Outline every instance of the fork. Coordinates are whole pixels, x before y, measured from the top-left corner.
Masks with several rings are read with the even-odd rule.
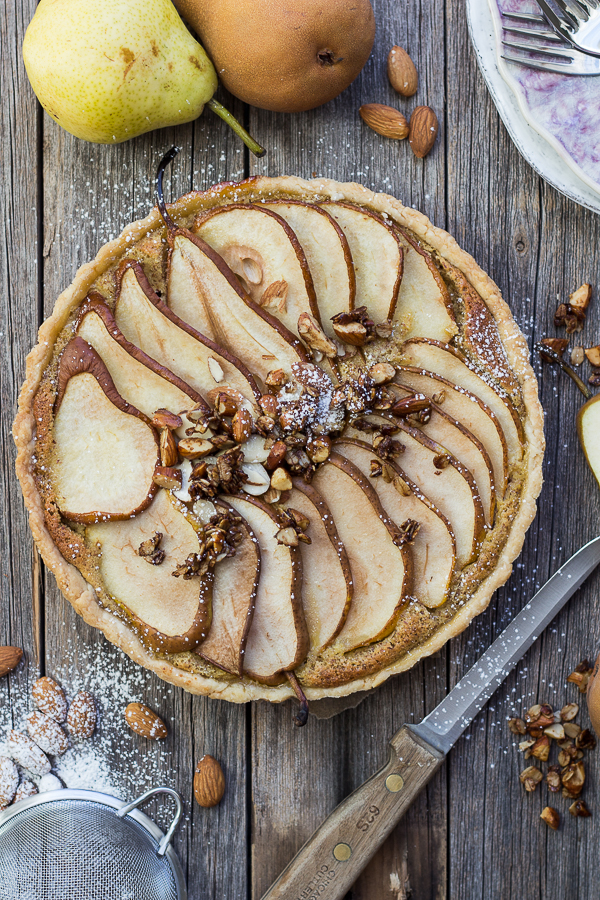
[[[571,46],[594,57],[600,57],[600,0],[553,0],[556,10],[548,0],[536,0],[539,6],[555,31]]]
[[[535,14],[515,13],[501,13],[504,20],[502,24],[503,29],[510,37],[515,36],[521,40],[508,40],[503,37],[503,45],[509,52],[502,55],[505,60],[539,70],[563,74],[584,75],[600,75],[600,59],[581,52],[575,49],[553,30],[549,29],[548,22],[544,16]],[[592,0],[599,4],[600,0]]]

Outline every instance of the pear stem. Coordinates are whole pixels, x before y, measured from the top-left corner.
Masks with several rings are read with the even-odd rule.
[[[573,368],[566,363],[553,349],[538,341],[533,348],[537,350],[541,357],[548,362],[556,363],[575,383],[587,400],[592,396],[591,392]]]
[[[240,138],[253,154],[259,158],[266,154],[266,149],[253,139],[250,134],[246,131],[238,120],[220,103],[211,97],[207,104],[212,110],[216,114],[225,121]]]
[[[300,708],[297,714],[294,718],[295,725],[302,727],[307,723],[309,712],[309,708],[308,701],[293,672],[287,670],[285,674],[290,684],[300,703]]]
[[[163,179],[164,173],[167,167],[174,159],[179,152],[181,148],[174,146],[164,155],[158,166],[156,178],[156,194],[157,206],[170,235],[176,230],[176,226],[169,214],[167,210],[164,198],[163,183]]]

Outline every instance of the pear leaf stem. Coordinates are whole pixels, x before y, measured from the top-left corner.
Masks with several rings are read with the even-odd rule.
[[[554,363],[560,367],[574,382],[587,400],[592,396],[591,392],[573,368],[564,361],[553,349],[538,341],[533,347],[545,361]]]
[[[176,226],[169,214],[167,210],[164,198],[163,181],[164,173],[167,167],[174,159],[180,151],[181,148],[174,146],[164,155],[159,164],[156,177],[156,189],[155,194],[159,211],[163,219],[169,233],[171,234],[176,230]]]
[[[260,158],[266,154],[266,150],[256,141],[252,137],[243,127],[239,121],[220,103],[211,97],[207,104],[214,113],[224,120],[241,139],[254,155]]]

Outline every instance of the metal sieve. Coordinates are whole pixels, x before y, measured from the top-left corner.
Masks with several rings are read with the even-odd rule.
[[[37,795],[19,802],[0,814],[0,900],[136,900],[187,900],[187,891],[180,863],[170,843],[183,811],[182,801],[177,792],[169,788],[160,787],[148,791],[130,803],[99,792],[66,789]],[[137,808],[156,794],[167,794],[176,802],[176,812],[167,832],[163,833],[154,822]]]

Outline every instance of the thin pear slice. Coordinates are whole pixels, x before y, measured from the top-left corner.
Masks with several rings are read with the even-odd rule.
[[[394,475],[393,480],[387,480],[380,476],[371,479],[371,460],[377,460],[372,447],[366,442],[343,438],[335,442],[335,449],[357,466],[376,491],[385,510],[397,524],[410,519],[417,521],[420,527],[411,545],[413,564],[413,585],[412,594],[430,609],[441,606],[447,599],[456,560],[456,542],[449,522],[396,463],[386,461]]]
[[[484,375],[478,373],[464,356],[452,346],[431,340],[421,339],[414,339],[403,344],[403,354],[408,364],[431,371],[455,384],[459,384],[480,398],[496,415],[505,437],[510,465],[517,463],[522,459],[524,443],[523,425],[516,409],[510,398],[502,388],[491,385]]]
[[[227,672],[237,675],[242,675],[246,643],[254,612],[256,596],[261,567],[260,551],[257,539],[246,521],[242,519],[241,525],[243,540],[237,545],[235,555],[222,560],[214,567],[214,580],[212,592],[212,621],[208,635],[196,652],[203,658]],[[228,505],[219,501],[216,507],[206,502],[216,513],[220,508],[231,510]]]
[[[188,293],[185,298],[175,296],[169,299],[169,306],[177,316],[197,329],[208,320],[213,339],[248,366],[252,372],[264,381],[270,371],[280,368],[289,373],[294,362],[308,361],[306,350],[298,338],[275,317],[255,303],[243,290],[235,275],[220,256],[204,241],[184,229],[178,229],[169,236],[172,248],[178,248],[193,270],[197,290]]]
[[[182,411],[188,410],[204,399],[194,389],[127,340],[117,327],[112,311],[101,299],[93,298],[82,307],[76,331],[102,358],[121,396],[150,418],[159,409],[166,409],[177,414]]]
[[[322,328],[329,337],[335,339],[331,318],[340,313],[355,309],[356,282],[350,249],[344,233],[333,217],[322,208],[299,200],[277,200],[265,204],[266,208],[273,210],[285,220],[295,233],[303,249],[313,280]]]
[[[115,308],[115,322],[127,339],[153,359],[176,374],[199,394],[205,396],[218,387],[222,389],[229,388],[239,392],[255,407],[261,393],[252,375],[241,362],[178,318],[152,290],[139,264],[128,262],[119,270],[120,287]]]
[[[401,420],[396,421],[402,432],[395,437],[404,448],[397,459],[402,468],[423,493],[443,514],[449,521],[456,540],[458,565],[462,568],[476,558],[481,541],[484,535],[485,522],[482,503],[473,476],[466,467],[444,448]],[[362,439],[364,435],[351,427],[346,431],[346,436]],[[384,418],[374,416],[368,418],[375,423],[388,423]]]
[[[390,633],[407,601],[411,584],[412,564],[410,549],[405,542],[400,530],[383,508],[375,491],[356,466],[337,453],[332,453],[327,463],[318,469],[313,483],[328,505],[349,558],[353,583],[353,597],[346,621],[332,646],[344,652],[369,644],[381,639]]]
[[[143,644],[156,652],[171,653],[192,650],[207,636],[210,626],[213,573],[188,579],[173,576],[173,571],[190,555],[199,551],[199,537],[185,507],[162,488],[149,507],[137,516],[120,522],[104,522],[89,526],[86,531],[88,542],[98,545],[100,573],[105,590],[125,612]],[[137,552],[143,542],[152,538],[157,533],[161,534],[160,549],[166,553],[161,564],[154,565]]]
[[[502,497],[506,489],[508,474],[508,452],[505,436],[495,413],[478,396],[445,378],[426,370],[410,366],[398,366],[396,381],[403,386],[424,394],[429,397],[443,396],[442,409],[466,427],[483,445],[491,460],[494,480],[498,496]]]
[[[225,497],[226,501],[247,521],[259,543],[261,566],[253,619],[249,632],[245,650],[244,672],[259,681],[267,683],[277,682],[283,672],[293,670],[304,660],[308,649],[308,636],[302,608],[302,566],[299,549],[278,543],[276,536],[280,528],[273,510],[259,499],[245,495]]]
[[[346,236],[351,252],[356,277],[356,307],[366,306],[369,315],[377,323],[389,320],[394,317],[400,286],[403,279],[403,250],[398,234],[382,217],[371,211],[348,203],[328,201],[320,204],[336,221]]]
[[[577,428],[579,439],[587,461],[599,484],[600,484],[600,406],[598,402],[600,396],[595,396],[586,402],[580,409],[577,416]]]
[[[346,550],[338,534],[333,517],[323,498],[313,486],[307,484],[301,479],[295,478],[286,506],[297,510],[308,518],[310,524],[307,532],[312,544],[300,543],[303,566],[302,596],[304,612],[310,640],[311,651],[316,652],[330,645],[345,623],[351,604],[353,589],[351,569]]]
[[[298,337],[298,317],[307,311],[320,321],[320,315],[312,277],[305,254],[294,232],[282,217],[262,205],[242,204],[230,204],[204,212],[196,220],[193,231],[222,257],[241,283],[243,289],[255,303],[272,314]]]
[[[61,515],[72,521],[84,523],[114,519],[126,519],[148,507],[156,491],[152,476],[159,461],[157,436],[146,416],[120,396],[100,356],[81,337],[74,337],[65,348],[60,359],[54,422],[54,456],[52,468],[53,485]]]
[[[396,233],[404,251],[404,271],[395,313],[394,320],[402,323],[402,331],[406,337],[422,336],[448,342],[458,331],[449,294],[444,282],[429,252],[408,232],[396,226]]]
[[[444,394],[441,392],[435,395],[439,402],[431,401],[431,413],[427,422],[417,426],[422,433],[443,446],[466,466],[473,475],[481,498],[487,526],[492,525],[496,501],[496,491],[491,460],[483,444],[464,426],[443,409]],[[392,389],[399,398],[414,396],[414,392],[408,388],[393,384]]]

